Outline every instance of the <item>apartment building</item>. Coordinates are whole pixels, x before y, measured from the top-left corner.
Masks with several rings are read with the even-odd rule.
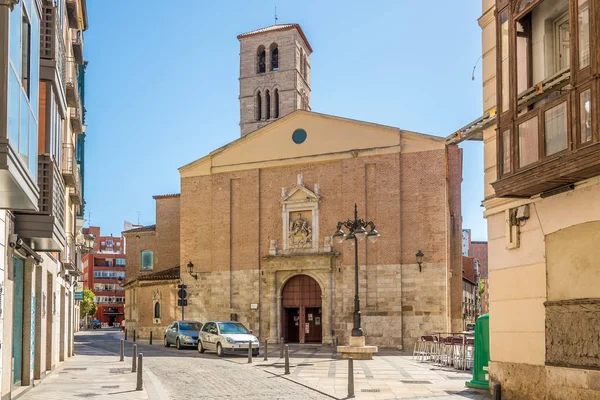
[[[447,138],[449,144],[471,139],[484,141],[485,195],[483,204],[488,225],[489,263],[490,354],[489,375],[491,383],[500,385],[503,399],[594,399],[600,397],[600,366],[597,328],[600,324],[600,274],[597,267],[600,235],[600,0],[482,0],[482,15],[478,21],[482,31],[483,99],[484,115]]]
[[[2,398],[14,398],[72,354],[73,335],[78,326],[78,306],[73,290],[81,272],[80,254],[84,247],[80,229],[83,224],[83,180],[81,174],[83,159],[76,156],[84,153],[85,138],[81,136],[85,129],[82,89],[84,80],[83,33],[87,27],[86,0],[7,0],[0,2],[0,274],[0,391]]]
[[[94,235],[94,246],[89,253],[83,257],[83,281],[85,289],[90,289],[94,292],[97,309],[94,318],[100,321],[105,326],[114,326],[120,324],[124,317],[125,291],[122,285],[125,281],[126,271],[126,263],[124,239],[120,237],[106,236],[101,235],[100,227],[93,226],[81,229],[84,235]]]

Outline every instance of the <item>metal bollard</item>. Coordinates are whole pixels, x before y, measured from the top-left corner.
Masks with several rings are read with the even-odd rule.
[[[133,335],[133,342],[136,342],[136,331],[134,328]]]
[[[149,341],[149,345],[152,345],[152,339],[153,335],[151,330],[150,332]]]
[[[290,374],[289,357],[289,346],[287,345],[285,345],[285,375]]]
[[[125,333],[124,340],[127,341],[128,333],[127,329],[125,329]]]
[[[142,377],[143,371],[143,353],[139,353],[138,358],[137,380],[136,390],[141,391],[139,390],[143,390],[143,375]]]
[[[267,356],[268,350],[268,341],[269,340],[265,339],[264,356],[264,361],[267,361],[268,359],[268,354]]]
[[[353,362],[353,358],[349,356],[348,361],[348,398],[353,397],[354,397],[354,383]]]
[[[501,387],[499,383],[494,383],[493,386],[493,392],[494,400],[501,400]]]
[[[120,341],[120,361],[124,361],[124,341],[122,338]]]
[[[137,350],[137,345],[134,344],[133,346],[132,353],[132,367],[131,372],[136,372],[137,368],[137,355],[138,357]]]
[[[285,338],[281,337],[280,344],[280,358],[283,358],[284,356],[284,339]]]
[[[248,363],[252,363],[252,343],[250,340],[248,343]]]

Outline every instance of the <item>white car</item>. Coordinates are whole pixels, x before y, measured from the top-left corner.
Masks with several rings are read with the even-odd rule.
[[[226,353],[231,353],[248,354],[249,342],[252,342],[253,356],[258,356],[260,347],[258,338],[241,323],[232,321],[211,321],[205,323],[200,331],[198,343],[198,352],[203,353],[206,351],[215,351],[220,358]]]

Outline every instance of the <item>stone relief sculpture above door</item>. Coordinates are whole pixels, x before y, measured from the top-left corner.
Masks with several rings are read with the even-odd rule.
[[[295,187],[288,191],[286,188],[282,188],[281,202],[282,204],[282,250],[287,253],[300,252],[318,252],[319,236],[319,201],[320,197],[319,190],[319,185],[315,184],[313,190],[308,189],[304,184],[303,180],[303,176],[300,172],[297,177],[297,183]]]

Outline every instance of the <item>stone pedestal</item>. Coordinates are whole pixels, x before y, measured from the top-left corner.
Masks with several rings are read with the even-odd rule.
[[[377,346],[365,346],[365,336],[350,336],[350,342],[348,346],[337,346],[337,350],[341,355],[341,359],[347,359],[351,357],[355,360],[371,360],[374,352],[375,354],[378,350]]]

